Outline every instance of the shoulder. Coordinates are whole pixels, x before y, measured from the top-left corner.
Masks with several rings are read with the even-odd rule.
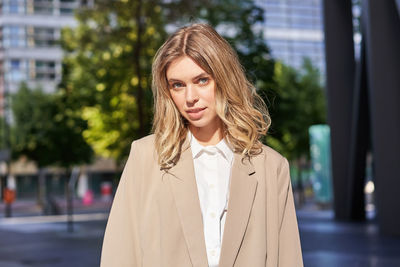
[[[278,152],[272,148],[266,145],[262,145],[262,152],[253,158],[252,157],[251,161],[256,170],[258,170],[263,173],[270,177],[278,177],[282,175],[280,174],[286,173],[289,169],[289,164],[286,158]]]
[[[268,179],[269,183],[274,183],[279,192],[284,192],[288,187],[290,183],[290,170],[288,161],[285,157],[275,150],[268,146],[263,145],[263,150],[262,154],[264,155],[263,167],[268,177],[274,177],[277,179]]]
[[[263,154],[267,157],[274,158],[272,159],[278,160],[282,160],[284,157],[278,152],[272,148],[266,145],[262,145]]]
[[[131,145],[131,150],[130,154],[132,155],[133,154],[137,159],[139,158],[147,160],[151,158],[155,160],[155,139],[154,134],[150,134],[152,135],[149,135],[133,141]]]
[[[262,153],[260,153],[264,156],[265,164],[270,166],[272,165],[277,167],[281,167],[283,165],[287,165],[288,163],[287,159],[282,155],[278,152],[272,148],[266,145],[263,145],[262,148]]]
[[[154,147],[155,135],[153,134],[149,135],[148,135],[139,139],[135,140],[132,142],[132,146],[134,145],[138,147]]]
[[[153,150],[154,152],[155,144],[155,138],[154,134],[152,134],[133,141],[131,145],[131,151],[152,152]]]

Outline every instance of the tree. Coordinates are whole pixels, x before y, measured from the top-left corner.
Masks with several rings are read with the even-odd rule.
[[[54,127],[52,119],[56,111],[52,97],[45,94],[40,89],[30,90],[25,83],[23,83],[16,94],[12,96],[12,107],[14,122],[12,130],[11,141],[13,156],[16,159],[23,155],[24,155],[36,162],[39,167],[47,166],[53,163],[54,146],[53,141],[47,138]]]
[[[295,69],[280,62],[275,65],[274,87],[266,93],[269,103],[269,108],[272,119],[272,124],[267,139],[267,143],[285,155],[290,160],[297,160],[302,157],[309,158],[309,138],[308,129],[311,125],[325,123],[325,103],[324,92],[320,82],[319,70],[313,67],[309,59],[305,59],[301,71],[296,71]]]
[[[45,189],[45,167],[52,165],[57,165],[65,168],[67,177],[69,177],[70,170],[73,165],[81,164],[90,162],[93,152],[91,148],[82,137],[82,132],[86,127],[86,122],[81,119],[76,113],[66,106],[68,99],[63,93],[55,94],[46,94],[39,89],[31,90],[23,83],[18,91],[12,98],[12,109],[14,117],[14,122],[12,126],[11,145],[13,157],[18,158],[23,155],[27,157],[38,165],[39,171],[38,203],[43,206],[44,205]]]
[[[77,11],[76,16],[78,23],[77,29],[63,29],[61,44],[66,54],[63,79],[60,89],[74,99],[71,108],[82,112],[82,118],[88,122],[88,129],[82,134],[98,154],[120,160],[127,155],[132,140],[145,135],[150,131],[152,114],[152,96],[150,88],[151,62],[156,51],[165,37],[164,25],[161,14],[161,7],[158,1],[127,0],[119,1],[112,1],[100,0],[91,8],[83,8]]]
[[[73,165],[87,163],[91,160],[92,155],[92,151],[81,135],[86,126],[85,122],[65,106],[66,97],[61,94],[47,94],[43,92],[38,88],[34,90],[29,89],[24,82],[18,91],[12,98],[12,108],[14,120],[12,127],[11,144],[14,159],[24,155],[36,162],[39,168],[53,165],[57,165],[65,168],[69,168]]]

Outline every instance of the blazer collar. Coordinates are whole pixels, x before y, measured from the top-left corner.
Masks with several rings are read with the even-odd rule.
[[[180,158],[175,166],[166,171],[174,198],[185,239],[193,267],[207,267],[208,265],[203,227],[202,217],[195,176],[191,149],[187,138],[183,146]]]
[[[235,152],[234,160],[232,168],[231,177],[230,193],[227,214],[223,236],[223,240],[221,250],[219,266],[221,267],[226,266],[233,266],[246,230],[250,216],[250,212],[252,208],[258,182],[255,176],[255,169],[249,160],[243,159],[241,155]]]
[[[194,267],[199,267],[208,266],[201,211],[200,204],[194,170],[192,155],[189,142],[186,140],[183,145],[180,158],[176,165],[166,171],[175,201],[191,260]],[[220,266],[233,266],[235,260],[246,230],[250,213],[253,203],[257,185],[254,168],[249,160],[242,160],[241,154],[235,153],[232,169],[230,192],[227,215],[223,236],[223,240],[220,258]]]

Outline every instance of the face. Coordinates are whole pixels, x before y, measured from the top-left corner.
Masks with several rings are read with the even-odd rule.
[[[178,109],[181,115],[187,119],[189,123],[189,128],[192,130],[214,131],[220,127],[220,120],[215,109],[215,92],[216,88],[214,79],[193,61],[190,57],[184,56],[173,61],[168,68],[166,74],[169,86],[169,90],[172,98]]]

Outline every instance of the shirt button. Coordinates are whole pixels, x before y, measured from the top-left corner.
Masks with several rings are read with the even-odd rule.
[[[216,213],[212,212],[211,211],[210,215],[213,219],[214,218],[216,217]]]
[[[214,184],[210,184],[209,187],[211,189],[215,188],[215,185]]]
[[[215,256],[216,255],[216,251],[215,250],[211,250],[211,256]]]

